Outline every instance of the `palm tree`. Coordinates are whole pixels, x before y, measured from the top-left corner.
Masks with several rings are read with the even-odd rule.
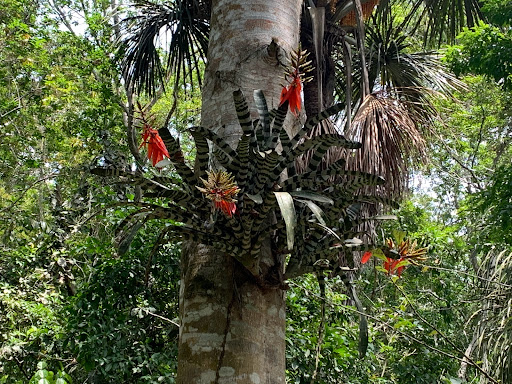
[[[366,43],[364,49],[359,49],[360,43],[355,37],[361,34],[356,22],[354,1],[322,1],[305,3],[301,18],[300,40],[303,48],[310,52],[315,70],[313,81],[304,84],[305,111],[309,117],[316,114],[336,101],[345,101],[345,115],[346,134],[357,139],[364,137],[376,145],[364,146],[349,168],[380,173],[388,181],[382,191],[387,196],[400,196],[406,186],[410,159],[421,159],[423,144],[421,133],[437,114],[428,99],[439,92],[446,93],[462,85],[446,71],[433,51],[412,52],[409,36],[418,35],[416,46],[420,43],[425,47],[439,44],[444,41],[452,41],[464,25],[474,25],[481,15],[476,1],[459,2],[454,4],[447,0],[384,0],[380,2],[373,0],[360,0],[365,18],[371,17],[366,26]],[[122,43],[122,64],[127,82],[136,89],[152,93],[165,82],[168,73],[174,72],[177,83],[187,76],[193,84],[192,74],[206,57],[211,3],[207,1],[191,0],[172,2],[169,6],[143,2],[137,4],[141,14],[128,19],[128,37]],[[364,124],[351,125],[351,121],[361,105],[363,84],[367,84],[367,93],[377,92],[379,102],[367,103],[360,113],[381,114],[381,121],[387,120],[381,113],[388,111],[391,118],[406,114],[401,122],[407,122],[407,134],[401,136],[397,124],[378,130]],[[159,51],[154,41],[172,31],[165,67],[161,62]],[[329,134],[336,131],[332,124],[325,123],[312,131],[311,135]],[[330,150],[325,162],[334,161],[347,154]],[[372,109],[367,107],[381,105],[384,98],[388,100],[385,108]],[[368,74],[363,76],[361,58],[367,63]],[[357,122],[374,121],[359,115]],[[387,152],[385,163],[379,153]],[[302,161],[309,162],[310,153]]]
[[[202,126],[191,130],[198,151],[194,170],[185,162],[179,145],[166,127],[158,130],[170,159],[181,178],[181,184],[162,176],[147,180],[137,174],[98,168],[95,173],[115,177],[142,186],[147,197],[166,197],[169,206],[164,207],[149,203],[137,203],[140,208],[123,222],[121,232],[130,233],[148,219],[171,219],[163,229],[161,239],[183,239],[178,383],[284,383],[285,280],[308,272],[339,271],[354,250],[362,249],[354,228],[363,221],[359,215],[361,204],[392,203],[382,196],[355,193],[365,185],[382,185],[385,181],[373,172],[382,170],[375,163],[392,164],[413,141],[420,144],[416,104],[422,89],[410,79],[401,83],[390,65],[370,72],[364,63],[376,60],[364,45],[363,6],[367,1],[316,2],[308,15],[297,2],[260,0],[200,1],[173,1],[169,6],[141,3],[141,14],[130,19],[137,23],[123,43],[125,80],[137,93],[145,90],[153,96],[166,84],[167,73],[176,72],[180,81],[191,75],[207,52],[207,64],[203,88]],[[304,92],[307,120],[303,125],[287,111],[287,103],[280,103],[282,65],[299,44],[299,38],[314,57],[314,65],[319,69]],[[381,157],[378,146],[369,146],[367,153],[373,156],[365,173],[366,162],[354,163],[355,170],[346,169],[340,150],[322,165],[322,157],[332,146],[354,150],[362,146],[336,133],[326,119],[339,112],[349,123],[355,109],[355,133],[365,136],[362,141],[398,140],[401,127],[409,129],[393,150]],[[456,7],[447,7],[448,0],[421,2],[417,0],[410,3],[411,22],[425,15],[431,20],[438,9],[450,14]],[[163,36],[166,27],[170,33],[170,47],[163,66],[154,39]],[[426,28],[427,36],[455,32],[459,25],[452,16],[439,17],[455,28]],[[313,154],[301,174],[296,174],[295,160],[311,149]],[[334,94],[338,68],[343,70],[345,80],[343,96]],[[464,2],[465,15],[474,15],[474,2]],[[357,27],[338,23],[349,23],[353,11]],[[332,185],[332,176],[344,179],[342,184]],[[345,64],[339,67],[334,59],[341,56]],[[254,103],[244,97],[259,89],[254,94]],[[421,73],[409,71],[411,79]],[[330,106],[338,98],[344,102]],[[376,86],[377,78],[386,79]],[[390,55],[391,42],[385,52]],[[380,9],[388,9],[387,1]]]

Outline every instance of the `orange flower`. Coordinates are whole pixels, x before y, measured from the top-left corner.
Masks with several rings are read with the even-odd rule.
[[[287,100],[289,103],[289,109],[296,117],[301,109],[301,104],[302,102],[301,97],[302,83],[309,82],[312,78],[305,75],[314,69],[313,68],[310,61],[307,60],[309,54],[306,50],[302,51],[300,43],[297,50],[291,52],[290,64],[285,71],[285,80],[288,85],[283,85],[280,100],[280,106]]]
[[[395,259],[388,257],[387,258],[383,265],[384,269],[389,273],[387,274],[394,275],[396,271],[396,273],[399,278],[404,268],[404,265],[397,266],[403,261],[406,260],[405,258]]]
[[[167,149],[164,143],[157,130],[153,129],[148,125],[144,124],[142,136],[142,142],[139,148],[147,145],[147,151],[148,159],[152,160],[152,165],[154,166],[166,157],[170,157]]]
[[[364,264],[368,262],[372,255],[372,252],[368,251],[364,253],[362,259],[361,258],[361,263]]]
[[[236,203],[234,202],[230,202],[223,200],[215,200],[214,203],[214,207],[219,210],[221,211],[227,216],[231,218],[236,212],[237,208],[236,207]]]
[[[397,231],[396,244],[393,239],[389,238],[385,240],[385,245],[383,249],[374,249],[373,252],[369,251],[365,252],[361,260],[361,264],[364,264],[368,262],[372,255],[374,255],[383,261],[383,267],[389,275],[396,275],[400,277],[405,267],[409,265],[417,265],[419,261],[422,261],[426,259],[427,247],[419,248],[417,245],[417,241],[412,241],[409,239],[405,239],[405,233]]]
[[[233,176],[224,171],[217,172],[213,171],[207,172],[208,176],[208,180],[201,179],[205,187],[205,188],[196,186],[196,188],[206,195],[207,198],[213,201],[214,209],[222,211],[227,216],[231,218],[237,211],[235,196],[240,190],[233,180]]]
[[[282,105],[285,101],[289,101],[289,109],[296,117],[300,110],[302,101],[301,98],[301,90],[302,88],[300,75],[296,72],[295,72],[289,85],[284,87],[281,92],[280,105]]]

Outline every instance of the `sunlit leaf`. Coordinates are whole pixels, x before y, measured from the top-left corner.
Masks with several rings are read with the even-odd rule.
[[[296,213],[292,196],[287,192],[274,192],[277,201],[284,221],[285,221],[287,237],[287,246],[288,250],[292,250],[294,243],[295,229],[297,221]]]
[[[325,219],[322,217],[325,215],[322,209],[317,205],[310,200],[302,200],[300,199],[296,201],[298,201],[307,205],[314,215],[318,222],[325,226],[326,224]]]

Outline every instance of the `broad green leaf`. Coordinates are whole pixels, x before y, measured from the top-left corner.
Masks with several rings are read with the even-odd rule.
[[[387,259],[383,252],[380,248],[376,248],[372,250],[372,255],[377,258],[383,261],[386,261]]]
[[[341,239],[338,234],[335,233],[332,229],[327,226],[320,223],[313,223],[316,225],[322,228],[328,232],[336,238],[336,239],[341,241]]]
[[[407,266],[411,264],[407,259],[401,261],[394,267],[397,269],[403,266]]]
[[[392,233],[394,239],[396,244],[398,245],[403,242],[404,238],[405,240],[406,232],[398,230],[393,230]]]
[[[162,168],[172,164],[172,163],[169,158],[164,158],[164,159],[155,164],[155,168]]]
[[[282,215],[285,222],[287,235],[287,246],[288,250],[293,250],[295,229],[297,222],[296,213],[292,196],[287,192],[274,192],[277,201]]]
[[[262,204],[263,202],[262,196],[259,194],[254,195],[246,193],[245,196],[246,196],[252,200],[256,203],[258,204]]]
[[[349,247],[358,246],[363,245],[363,241],[359,239],[355,238],[350,238],[352,239],[346,239],[344,242],[345,245]]]

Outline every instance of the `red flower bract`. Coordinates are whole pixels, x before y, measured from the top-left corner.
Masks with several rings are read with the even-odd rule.
[[[236,184],[232,175],[224,171],[207,171],[208,180],[200,179],[204,185],[204,187],[195,186],[198,190],[205,194],[208,199],[212,200],[213,204],[215,210],[219,210],[230,218],[237,212],[236,201],[234,198],[240,190]]]
[[[217,200],[219,201],[214,201],[214,205],[215,209],[217,209],[221,211],[227,216],[231,218],[236,212],[237,207],[235,202],[230,202],[222,200]]]
[[[151,128],[149,125],[145,124],[144,129],[142,135],[142,142],[139,148],[143,146],[147,146],[147,153],[148,157],[152,162],[153,167],[165,157],[170,157],[167,149],[164,143],[157,130]]]
[[[280,103],[281,106],[285,101],[289,101],[289,109],[296,117],[300,110],[302,101],[301,98],[301,89],[302,87],[301,82],[300,75],[296,73],[293,77],[292,81],[287,87],[283,87],[281,92]]]
[[[400,277],[404,267],[403,265],[397,268],[397,267],[401,262],[405,260],[405,258],[395,259],[389,257],[388,256],[386,261],[385,261],[383,266],[390,275],[394,275],[396,271],[397,276]]]
[[[372,252],[368,251],[364,253],[362,259],[361,258],[361,263],[364,264],[368,262],[372,255]]]

